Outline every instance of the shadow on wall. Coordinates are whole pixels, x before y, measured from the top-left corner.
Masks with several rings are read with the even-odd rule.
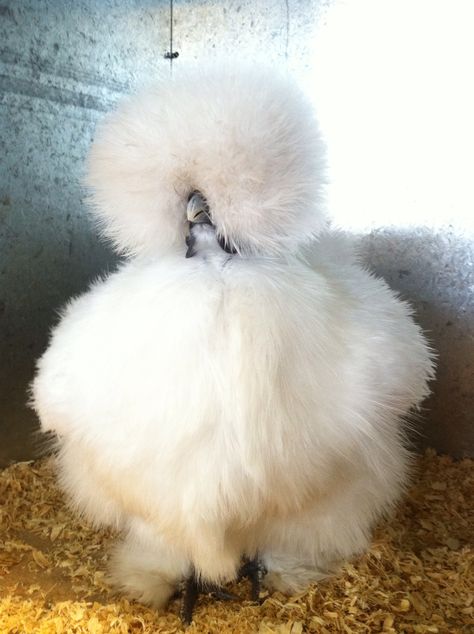
[[[0,240],[2,247],[0,256],[0,467],[15,461],[31,459],[36,453],[37,436],[33,433],[37,426],[35,415],[27,406],[29,384],[33,377],[36,360],[46,348],[51,328],[57,321],[59,312],[67,299],[84,291],[101,270],[106,271],[116,260],[107,247],[99,242],[92,229],[81,217],[83,213],[78,190],[74,211],[78,216],[59,209],[48,209],[48,203],[39,197],[35,201],[4,196],[0,201]]]
[[[414,307],[416,320],[421,325],[438,356],[437,378],[432,385],[432,396],[424,403],[422,435],[417,442],[423,447],[431,446],[442,452],[458,457],[473,455],[474,437],[473,413],[474,409],[474,395],[472,389],[474,382],[474,296],[470,291],[474,284],[472,241],[457,234],[449,228],[435,232],[424,228],[411,228],[407,230],[381,229],[361,238],[361,252],[364,262],[376,273],[381,276]]]

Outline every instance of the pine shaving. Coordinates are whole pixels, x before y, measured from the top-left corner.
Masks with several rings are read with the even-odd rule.
[[[427,451],[420,459],[414,485],[399,507],[397,514],[383,522],[376,532],[370,552],[347,565],[337,578],[313,586],[303,594],[289,598],[278,593],[268,594],[260,606],[247,601],[249,587],[244,580],[230,589],[242,598],[241,602],[219,602],[210,598],[200,599],[189,633],[231,634],[248,633],[268,634],[341,633],[434,633],[465,634],[474,630],[474,572],[473,568],[474,516],[474,460],[464,459],[459,461]],[[179,618],[179,600],[172,602],[167,611],[160,613],[115,594],[106,583],[108,554],[115,537],[111,531],[97,531],[70,512],[57,486],[51,458],[42,461],[15,464],[0,472],[0,633],[5,634],[105,634],[170,634],[184,631]]]

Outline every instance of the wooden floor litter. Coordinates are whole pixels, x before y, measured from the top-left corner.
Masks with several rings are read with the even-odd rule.
[[[232,588],[243,602],[219,602],[206,598],[200,600],[189,633],[276,633],[280,634],[397,632],[466,634],[474,632],[474,569],[473,565],[474,509],[474,460],[455,461],[428,451],[420,460],[414,485],[400,506],[397,514],[377,529],[370,553],[347,565],[338,578],[312,587],[304,594],[289,598],[277,593],[268,596],[260,606],[245,600],[248,590],[245,580]],[[56,485],[51,461],[16,464],[0,472],[0,634],[97,634],[106,633],[129,634],[182,632],[182,626],[178,617],[179,601],[172,602],[167,612],[160,614],[139,604],[115,595],[105,583],[107,554],[114,537],[110,532],[96,532],[70,513]]]

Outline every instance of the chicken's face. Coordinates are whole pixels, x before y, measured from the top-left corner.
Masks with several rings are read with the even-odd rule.
[[[215,226],[212,221],[212,215],[205,198],[200,192],[195,191],[191,193],[188,199],[187,212],[187,217],[189,224],[189,233],[186,239],[186,244],[188,248],[186,252],[186,258],[192,257],[198,252],[203,253],[207,252],[221,254],[225,252],[228,254],[234,254],[238,253],[237,249],[229,245],[226,241],[224,237],[217,235]]]
[[[91,187],[94,209],[105,235],[112,239],[118,251],[134,255],[159,255],[171,249],[186,253],[185,239],[189,232],[189,214],[199,210],[206,223],[192,219],[201,235],[213,230],[218,243],[227,253],[273,255],[295,250],[319,233],[325,225],[321,194],[324,178],[324,150],[313,112],[303,96],[288,78],[283,78],[268,69],[214,67],[205,71],[194,71],[159,83],[152,89],[128,101],[109,117],[100,128],[90,156],[87,184]],[[203,202],[206,208],[198,210]]]

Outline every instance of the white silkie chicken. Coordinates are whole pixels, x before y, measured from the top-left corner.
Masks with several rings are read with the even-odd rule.
[[[218,586],[237,577],[243,557],[263,563],[266,586],[293,594],[334,571],[340,562],[366,549],[374,522],[394,504],[406,484],[410,455],[406,448],[403,418],[425,398],[433,371],[432,355],[407,306],[379,279],[366,272],[326,229],[321,198],[325,155],[312,109],[290,80],[265,69],[215,67],[166,80],[121,106],[100,128],[91,153],[88,180],[103,231],[128,258],[124,266],[69,303],[38,366],[32,398],[43,429],[58,434],[60,481],[75,506],[96,524],[120,527],[125,537],[113,556],[112,571],[118,585],[131,596],[160,608],[186,578]],[[193,600],[188,598],[185,619],[189,619]]]

